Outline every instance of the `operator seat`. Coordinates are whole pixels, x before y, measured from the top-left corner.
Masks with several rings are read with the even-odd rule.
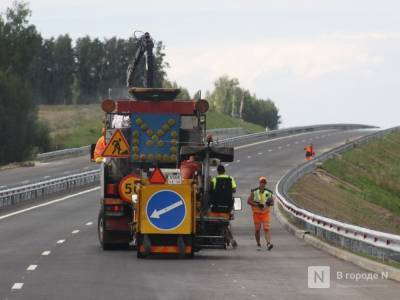
[[[232,182],[231,178],[223,178],[219,177],[216,181],[215,188],[210,190],[211,202],[211,212],[221,212],[230,213],[233,208],[233,195]]]

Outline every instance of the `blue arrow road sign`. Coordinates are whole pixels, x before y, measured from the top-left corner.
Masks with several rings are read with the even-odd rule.
[[[180,226],[185,218],[186,213],[186,209],[184,199],[177,193],[171,190],[162,190],[153,194],[149,199],[147,205],[146,211],[148,219],[152,225],[160,230],[171,230],[176,228]]]

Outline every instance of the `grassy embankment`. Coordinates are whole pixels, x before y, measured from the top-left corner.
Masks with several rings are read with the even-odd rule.
[[[102,126],[102,121],[104,114],[98,104],[90,105],[53,105],[51,106],[39,105],[39,118],[47,123],[50,129],[51,137],[54,149],[60,149],[77,147],[90,144],[96,142],[100,134],[100,130]],[[263,127],[224,115],[214,112],[209,112],[207,115],[207,128],[211,129],[218,128],[228,128],[241,127],[253,132],[265,131]]]
[[[364,227],[396,234],[400,234],[400,132],[396,132],[369,144],[358,147],[345,153],[340,157],[328,160],[314,172],[304,177],[290,189],[290,193],[293,198],[302,207],[325,216]]]

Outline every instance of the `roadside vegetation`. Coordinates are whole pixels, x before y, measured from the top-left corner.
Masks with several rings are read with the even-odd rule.
[[[56,37],[44,38],[34,25],[29,22],[31,13],[28,3],[16,1],[4,12],[0,11],[0,129],[0,138],[3,142],[0,146],[0,165],[32,159],[36,153],[89,144],[95,142],[101,127],[101,117],[97,120],[94,116],[102,116],[98,109],[93,108],[103,99],[110,97],[117,98],[127,98],[126,71],[133,58],[139,43],[138,37],[123,39],[116,37],[100,39],[95,37],[83,36],[73,40],[66,32]],[[240,87],[239,80],[225,75],[215,81],[213,90],[205,93],[206,97],[210,102],[211,116],[209,120],[209,128],[231,127],[243,127],[252,131],[259,131],[267,128],[276,130],[281,120],[277,108],[272,100],[259,98],[253,93]],[[179,100],[191,98],[187,89],[170,80],[167,73],[169,66],[166,58],[164,42],[157,40],[154,44],[154,83],[155,87],[180,88]],[[138,64],[134,75],[133,86],[143,87],[143,77],[145,66],[143,61]],[[41,107],[38,117],[38,105],[47,105]]]
[[[39,105],[39,120],[48,125],[53,149],[60,149],[77,147],[95,143],[100,136],[104,114],[99,104],[91,104],[87,105]],[[218,128],[235,128],[239,127],[244,128],[250,132],[255,132],[266,131],[263,127],[216,112],[209,112],[207,115],[207,128],[211,129]]]
[[[309,210],[328,217],[364,227],[396,234],[400,234],[400,132],[395,132],[377,141],[356,148],[343,154],[339,157],[326,161],[323,165],[312,173],[303,177],[290,189],[290,194],[297,204]]]

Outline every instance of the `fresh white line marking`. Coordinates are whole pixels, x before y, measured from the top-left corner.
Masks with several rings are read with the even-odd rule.
[[[50,178],[51,177],[47,175],[42,178],[45,179]]]
[[[240,160],[235,161],[238,163],[240,163]]]
[[[303,132],[305,133],[301,133],[293,135],[283,137],[272,139],[270,139],[262,141],[249,144],[236,147],[233,148],[236,150],[241,149],[249,147],[260,144],[273,142],[279,140],[286,139],[294,137],[301,136],[309,134],[309,132]]]
[[[30,180],[25,180],[20,183],[25,184],[26,184],[30,182]]]
[[[272,152],[273,150],[272,149],[268,149],[268,152]]]
[[[75,230],[71,232],[73,233],[71,234],[76,234],[80,232],[80,230]]]
[[[22,288],[24,284],[25,283],[14,283],[14,284],[11,289],[15,290],[18,289],[22,289]]]
[[[38,265],[29,265],[27,269],[28,271],[32,271],[36,270],[37,266]]]
[[[51,254],[51,251],[48,250],[43,252],[42,253],[41,255],[43,256],[47,256]]]
[[[46,206],[59,202],[78,196],[92,192],[96,190],[100,189],[100,187],[96,187],[88,190],[82,191],[81,192],[70,195],[54,200],[38,205],[34,206],[21,210],[8,214],[1,216],[0,215],[0,220],[16,215],[38,208]]]
[[[251,159],[251,156],[246,157],[249,159]]]
[[[58,239],[57,244],[61,244],[65,242],[65,239],[61,239],[63,240],[59,240]]]
[[[89,222],[84,225],[88,226],[91,226],[93,223],[94,222]]]
[[[216,168],[211,168],[211,171],[216,171]]]
[[[258,152],[258,155],[262,155],[263,153],[262,152]]]
[[[227,167],[230,165],[228,164],[223,165],[226,167]]]
[[[8,186],[6,185],[2,185],[4,186],[0,186],[0,189],[5,188]]]

